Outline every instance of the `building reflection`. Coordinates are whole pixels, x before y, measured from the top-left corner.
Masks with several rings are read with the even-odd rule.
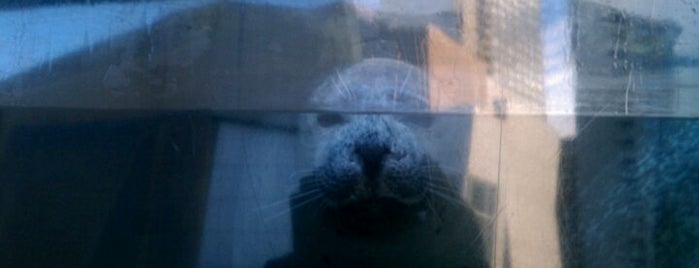
[[[494,267],[560,267],[561,259],[556,213],[560,144],[559,133],[547,122],[544,92],[542,52],[539,21],[540,5],[535,2],[507,1],[460,1],[459,7],[462,24],[460,35],[455,39],[437,27],[427,26],[427,68],[430,74],[430,89],[434,110],[441,111],[457,110],[464,107],[473,107],[473,119],[467,164],[468,173],[463,196],[480,212],[492,243],[491,252]]]
[[[0,81],[0,142],[0,176],[11,178],[3,181],[0,229],[0,267],[60,264],[184,267],[257,267],[294,249],[288,206],[289,175],[304,168],[294,114],[303,110],[315,82],[340,68],[370,57],[389,57],[414,64],[427,70],[432,112],[456,114],[457,121],[444,121],[437,161],[462,173],[462,196],[479,214],[493,267],[633,267],[643,265],[691,266],[697,246],[689,242],[681,247],[667,247],[697,232],[690,221],[696,218],[696,183],[691,181],[699,161],[694,159],[698,129],[692,122],[624,117],[598,117],[602,115],[643,115],[684,116],[696,114],[695,69],[677,69],[676,46],[690,47],[677,21],[640,15],[634,10],[589,2],[623,3],[619,1],[412,0],[353,0],[308,7],[261,5],[260,1],[216,2],[180,8],[157,21],[145,23],[140,16],[119,17],[134,25],[143,25],[98,42],[90,42],[73,54],[57,55],[43,63]],[[271,116],[240,111],[285,111]],[[124,109],[142,110],[136,115],[112,111]],[[11,45],[26,48],[30,44],[20,40]],[[55,214],[67,215],[64,221],[53,221]],[[63,228],[81,235],[60,235]],[[94,147],[114,152],[106,156]],[[567,3],[550,10],[551,3]],[[273,204],[277,210],[258,209]]]

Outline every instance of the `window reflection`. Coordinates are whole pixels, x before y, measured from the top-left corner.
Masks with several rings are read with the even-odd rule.
[[[447,197],[463,212],[452,220],[434,220],[452,226],[476,226],[482,245],[473,250],[492,267],[630,267],[643,266],[692,267],[699,261],[697,171],[697,101],[698,4],[688,1],[651,1],[553,0],[531,1],[490,0],[216,1],[35,1],[8,1],[0,6],[0,266],[239,267],[292,264],[318,251],[369,244],[353,261],[351,250],[323,259],[337,265],[372,265],[386,260],[376,252],[392,252],[404,262],[437,253],[403,243],[370,242],[325,244],[334,234],[313,219],[317,213],[296,198],[306,178],[318,175],[313,145],[304,127],[308,115],[328,113],[321,121],[326,128],[340,127],[358,118],[402,118],[394,124],[419,131],[420,140],[430,144],[424,153],[449,180]],[[404,93],[419,90],[422,107],[404,109],[358,100],[357,90],[378,91],[393,78],[392,101],[409,100]],[[319,105],[312,97],[331,76],[337,78],[332,86],[358,105]],[[351,75],[342,71],[377,57],[406,67],[407,74],[389,68]],[[428,248],[448,248],[441,262],[461,262],[457,238]],[[379,148],[407,148],[389,144],[385,139]],[[442,215],[426,207],[421,215]],[[394,245],[414,251],[399,254]],[[372,100],[380,103],[386,95],[376,94]]]

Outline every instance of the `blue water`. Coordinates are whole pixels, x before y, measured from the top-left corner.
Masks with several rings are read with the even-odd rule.
[[[299,154],[291,142],[296,132],[295,114],[265,113],[224,115],[200,112],[171,112],[4,109],[2,115],[0,154],[1,201],[0,206],[0,266],[117,267],[206,267],[210,265],[234,266],[244,263],[260,265],[293,249],[290,228],[295,225],[283,207],[273,208],[267,216],[281,214],[257,227],[244,225],[258,220],[255,207],[286,199],[291,188],[279,188],[278,182],[290,177],[295,167],[292,162],[275,164],[277,157],[292,159]],[[557,218],[564,263],[574,265],[599,248],[629,257],[626,263],[652,262],[661,267],[690,267],[696,262],[699,248],[699,167],[699,121],[691,119],[623,117],[579,117],[581,124],[577,137],[560,141],[563,146],[553,162],[560,162]],[[255,254],[235,255],[245,248],[257,248]],[[527,116],[511,116],[506,120],[526,120]],[[231,144],[221,143],[226,137],[236,137]],[[277,183],[261,174],[280,177]]]

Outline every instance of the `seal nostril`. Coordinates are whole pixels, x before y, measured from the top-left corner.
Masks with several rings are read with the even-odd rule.
[[[383,164],[385,157],[389,154],[390,150],[385,146],[370,144],[366,144],[355,147],[355,152],[362,164],[364,174],[368,179],[373,180],[378,177],[381,172],[383,168]]]

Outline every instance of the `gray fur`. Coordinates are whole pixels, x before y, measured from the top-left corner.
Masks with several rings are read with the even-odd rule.
[[[331,111],[303,116],[301,135],[312,153],[313,173],[301,179],[300,187],[291,199],[294,241],[294,252],[286,256],[269,262],[267,267],[487,267],[484,243],[484,235],[473,210],[461,200],[459,188],[451,184],[435,164],[426,149],[430,146],[424,125],[412,120],[421,115],[405,112],[426,112],[429,108],[424,74],[417,68],[399,61],[384,59],[367,59],[331,77],[315,91],[311,101],[313,107]],[[323,194],[307,197],[308,193],[315,194],[319,191]]]
[[[427,112],[428,105],[423,72],[414,66],[396,60],[375,58],[365,60],[327,79],[314,93],[311,99],[312,107],[342,111],[346,113],[322,113],[305,116],[304,123],[313,153],[313,164],[314,174],[320,181],[323,189],[327,191],[338,190],[344,186],[344,190],[353,192],[341,200],[330,200],[341,203],[375,197],[393,198],[406,203],[417,203],[424,195],[424,185],[430,177],[429,170],[430,166],[429,159],[419,132],[425,130],[405,119],[411,117],[394,113],[403,112]],[[363,164],[364,152],[378,149],[383,150],[376,179],[368,175]],[[338,122],[320,122],[324,116]],[[375,179],[375,185],[369,185]]]

